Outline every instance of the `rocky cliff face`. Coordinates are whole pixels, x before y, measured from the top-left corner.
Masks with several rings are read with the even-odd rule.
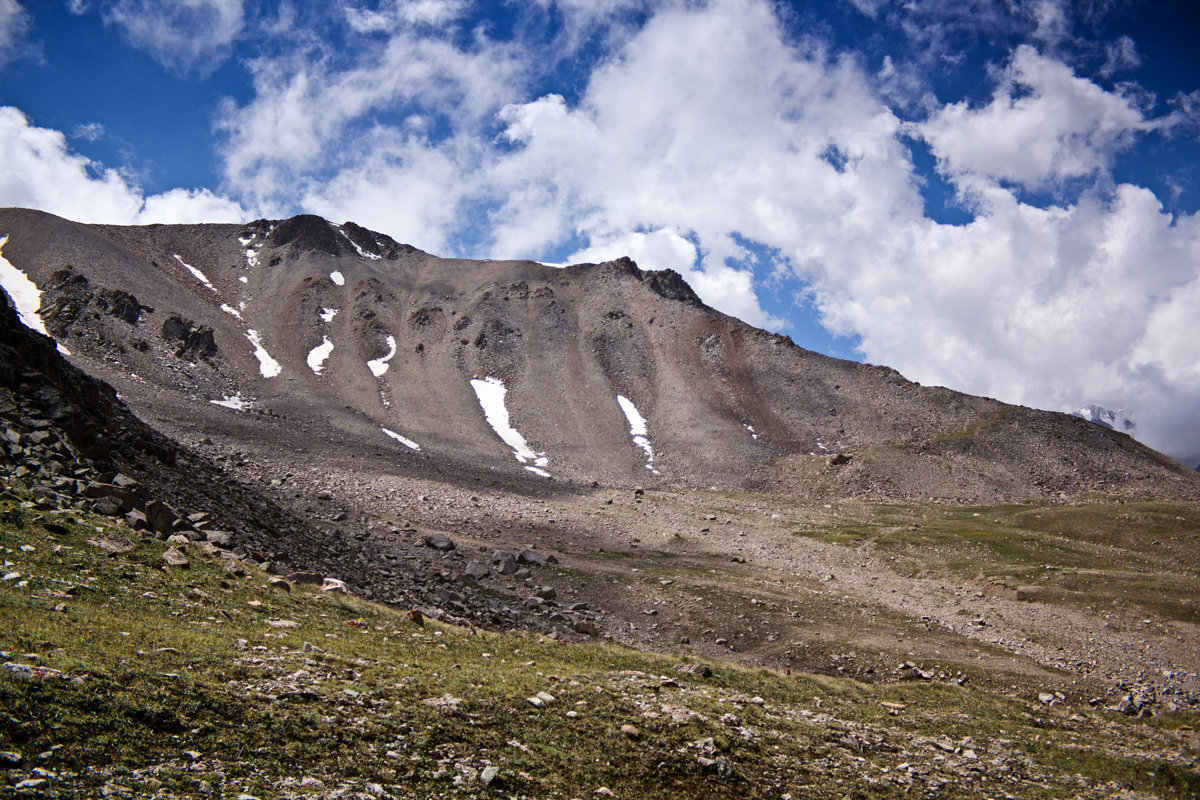
[[[42,318],[78,366],[114,385],[139,415],[183,442],[217,435],[326,458],[369,458],[398,471],[468,482],[478,477],[521,483],[538,492],[571,485],[675,484],[842,497],[995,501],[1104,495],[1200,498],[1196,473],[1112,430],[1078,419],[913,384],[892,370],[822,357],[707,308],[676,273],[641,270],[629,259],[557,269],[530,262],[468,261],[437,258],[350,223],[338,226],[314,216],[236,225],[118,227],[77,225],[36,211],[0,210],[4,257],[42,288]]]

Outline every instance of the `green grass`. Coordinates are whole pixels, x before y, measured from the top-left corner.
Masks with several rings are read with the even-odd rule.
[[[398,611],[309,588],[273,589],[259,572],[235,579],[220,571],[219,559],[190,546],[188,570],[162,568],[162,544],[88,515],[26,511],[7,500],[0,502],[0,542],[6,573],[21,573],[0,583],[0,644],[4,662],[56,669],[62,677],[22,678],[8,666],[0,670],[0,750],[20,753],[20,764],[9,767],[8,786],[47,770],[47,797],[96,797],[102,793],[168,797],[319,796],[323,789],[299,784],[304,777],[362,792],[376,784],[393,797],[589,797],[603,787],[624,798],[835,796],[910,797],[936,792],[938,796],[1070,797],[1081,788],[1114,782],[1163,797],[1197,796],[1194,747],[1177,729],[1189,716],[1137,722],[1088,709],[1050,708],[978,689],[922,683],[874,685],[713,663],[709,679],[672,671],[681,658],[656,656],[607,645],[566,645],[528,633],[476,633],[431,622],[419,627]],[[99,534],[128,537],[134,549],[111,556],[87,542]],[[553,705],[538,710],[525,700],[541,691],[556,696]],[[423,702],[448,694],[463,701],[455,711]],[[489,786],[480,779],[489,765],[499,771]],[[930,744],[933,739],[953,743],[950,752]],[[906,705],[896,716],[882,702]],[[639,728],[636,738],[621,731],[625,724]]]

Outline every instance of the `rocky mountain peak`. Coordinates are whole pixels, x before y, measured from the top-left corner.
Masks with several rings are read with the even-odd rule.
[[[336,256],[342,254],[344,250],[349,249],[333,225],[319,216],[304,214],[276,222],[267,236],[267,245],[278,248],[290,247],[294,250],[305,250],[321,252]]]

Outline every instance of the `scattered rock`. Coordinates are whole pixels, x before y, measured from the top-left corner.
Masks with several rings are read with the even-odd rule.
[[[444,534],[437,533],[424,536],[424,543],[428,546],[441,552],[449,552],[456,549],[457,546],[453,540]]]
[[[205,539],[210,543],[221,548],[230,548],[232,541],[232,536],[229,532],[217,530],[210,530],[205,532]]]
[[[185,554],[175,547],[169,547],[163,552],[162,559],[169,566],[184,568],[189,568],[189,561]]]
[[[423,704],[443,709],[451,712],[458,711],[464,700],[461,698],[457,698],[450,694],[446,693],[440,697],[430,698],[421,701]]]
[[[713,673],[711,669],[707,666],[702,664],[688,663],[676,665],[673,669],[677,672],[692,674],[705,678],[711,677]]]

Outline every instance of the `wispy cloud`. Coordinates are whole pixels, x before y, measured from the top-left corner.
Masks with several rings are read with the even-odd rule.
[[[244,21],[243,0],[117,0],[102,10],[105,22],[120,27],[131,45],[146,52],[168,68],[182,72],[208,73],[214,69],[229,55],[234,40],[242,32]]]
[[[30,16],[17,0],[0,0],[0,68],[2,68],[19,56],[25,48],[25,38],[28,33],[30,25]]]
[[[344,11],[347,23],[357,33],[388,33],[409,25],[445,25],[457,19],[469,5],[465,0],[392,0],[375,8],[365,8],[354,5],[348,6]]]
[[[98,141],[106,135],[105,127],[100,123],[93,122],[91,123],[76,126],[72,131],[72,138],[80,139],[91,142]]]

